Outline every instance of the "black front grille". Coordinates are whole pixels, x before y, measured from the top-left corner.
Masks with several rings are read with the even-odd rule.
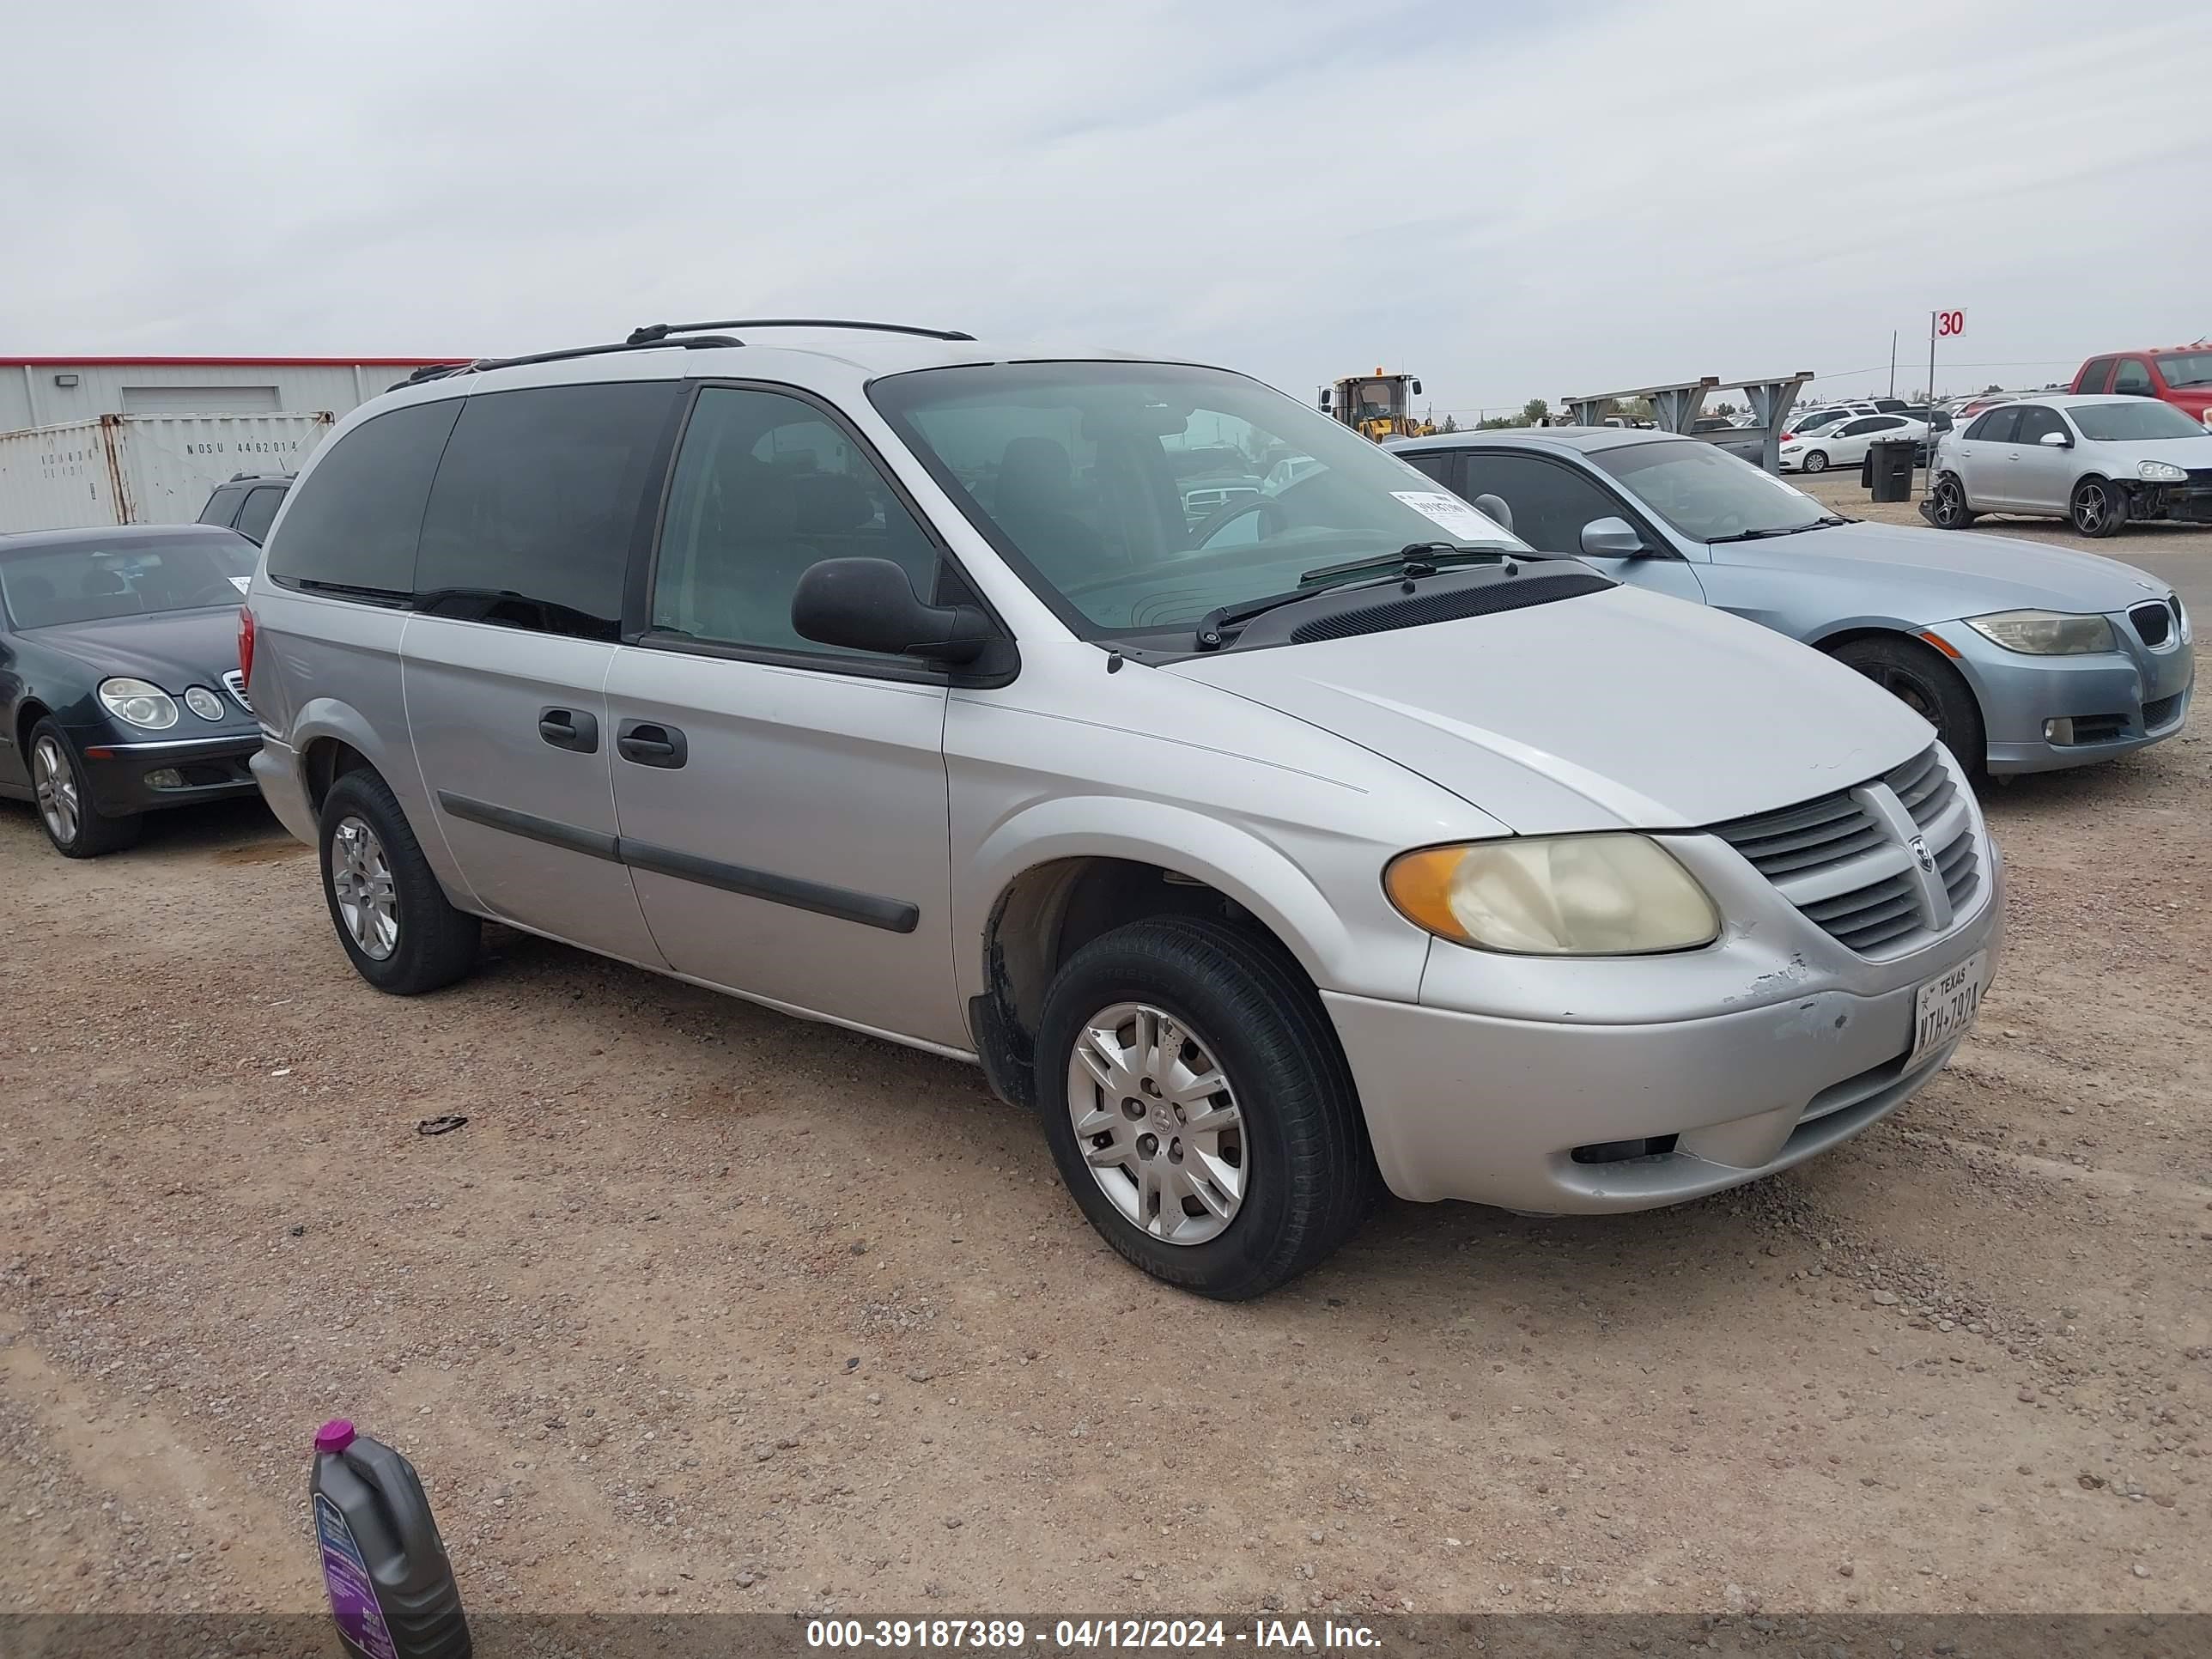
[[[1607,579],[1586,571],[1516,578],[1502,578],[1495,582],[1437,593],[1422,594],[1317,617],[1293,628],[1289,636],[1292,642],[1307,643],[1505,611],[1601,592],[1618,585]]]
[[[2154,648],[2164,646],[2174,629],[2174,618],[2167,605],[2162,602],[2150,602],[2132,607],[2128,613],[2130,621],[2145,644]]]
[[[2177,693],[2145,703],[2142,708],[2142,719],[2146,731],[2155,731],[2172,720],[2179,711],[2181,702],[2181,694]]]

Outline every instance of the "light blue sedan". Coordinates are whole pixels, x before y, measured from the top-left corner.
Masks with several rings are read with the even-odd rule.
[[[2190,620],[2171,586],[2118,561],[2040,544],[1853,520],[1753,465],[1695,439],[1632,428],[1543,428],[1414,440],[1391,445],[1393,454],[1509,526],[1534,549],[1577,555],[1626,582],[1725,610],[1790,635],[1872,677],[1929,720],[1959,759],[1998,775],[2063,768],[2108,758],[2170,737],[2184,726],[2194,679]]]

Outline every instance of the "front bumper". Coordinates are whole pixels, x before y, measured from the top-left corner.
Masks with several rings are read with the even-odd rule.
[[[1476,1013],[1324,992],[1323,997],[1355,1077],[1379,1169],[1394,1194],[1413,1200],[1463,1200],[1534,1213],[1606,1212],[1655,1207],[1700,1197],[1790,1166],[1856,1133],[1893,1110],[1939,1071],[1952,1050],[1946,1046],[1908,1073],[1917,987],[1979,951],[1990,951],[1992,973],[2002,933],[2002,875],[1992,847],[1993,882],[1978,909],[1933,945],[1888,967],[1894,982],[1878,991],[1845,988],[1794,951],[1782,979],[1798,993],[1751,1008],[1696,1018],[1606,1024]],[[1663,1150],[1606,1162],[1577,1162],[1575,1151],[1660,1139]]]
[[[1932,630],[1954,648],[1954,662],[1970,682],[1984,717],[1988,770],[1997,775],[2051,770],[2092,763],[2154,744],[2179,732],[2185,723],[2193,692],[2194,653],[2179,641],[2159,651],[2140,646],[2124,613],[2111,617],[2122,648],[2080,657],[2039,657],[2003,650],[1961,623],[1945,623]],[[2053,741],[2045,722],[2064,719],[2072,726],[2072,741]]]
[[[102,817],[122,817],[252,794],[256,789],[248,763],[261,744],[258,729],[248,732],[169,740],[111,740],[106,732],[73,734],[88,777],[93,806]]]

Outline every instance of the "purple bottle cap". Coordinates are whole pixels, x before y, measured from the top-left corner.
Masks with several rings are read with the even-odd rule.
[[[338,1454],[346,1449],[356,1438],[356,1431],[352,1423],[346,1419],[333,1419],[325,1423],[318,1431],[314,1439],[314,1449],[319,1454]]]

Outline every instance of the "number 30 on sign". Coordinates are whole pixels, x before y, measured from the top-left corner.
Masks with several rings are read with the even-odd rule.
[[[1960,310],[1948,310],[1932,313],[1934,332],[1940,337],[1950,337],[1964,334],[1964,312]]]

